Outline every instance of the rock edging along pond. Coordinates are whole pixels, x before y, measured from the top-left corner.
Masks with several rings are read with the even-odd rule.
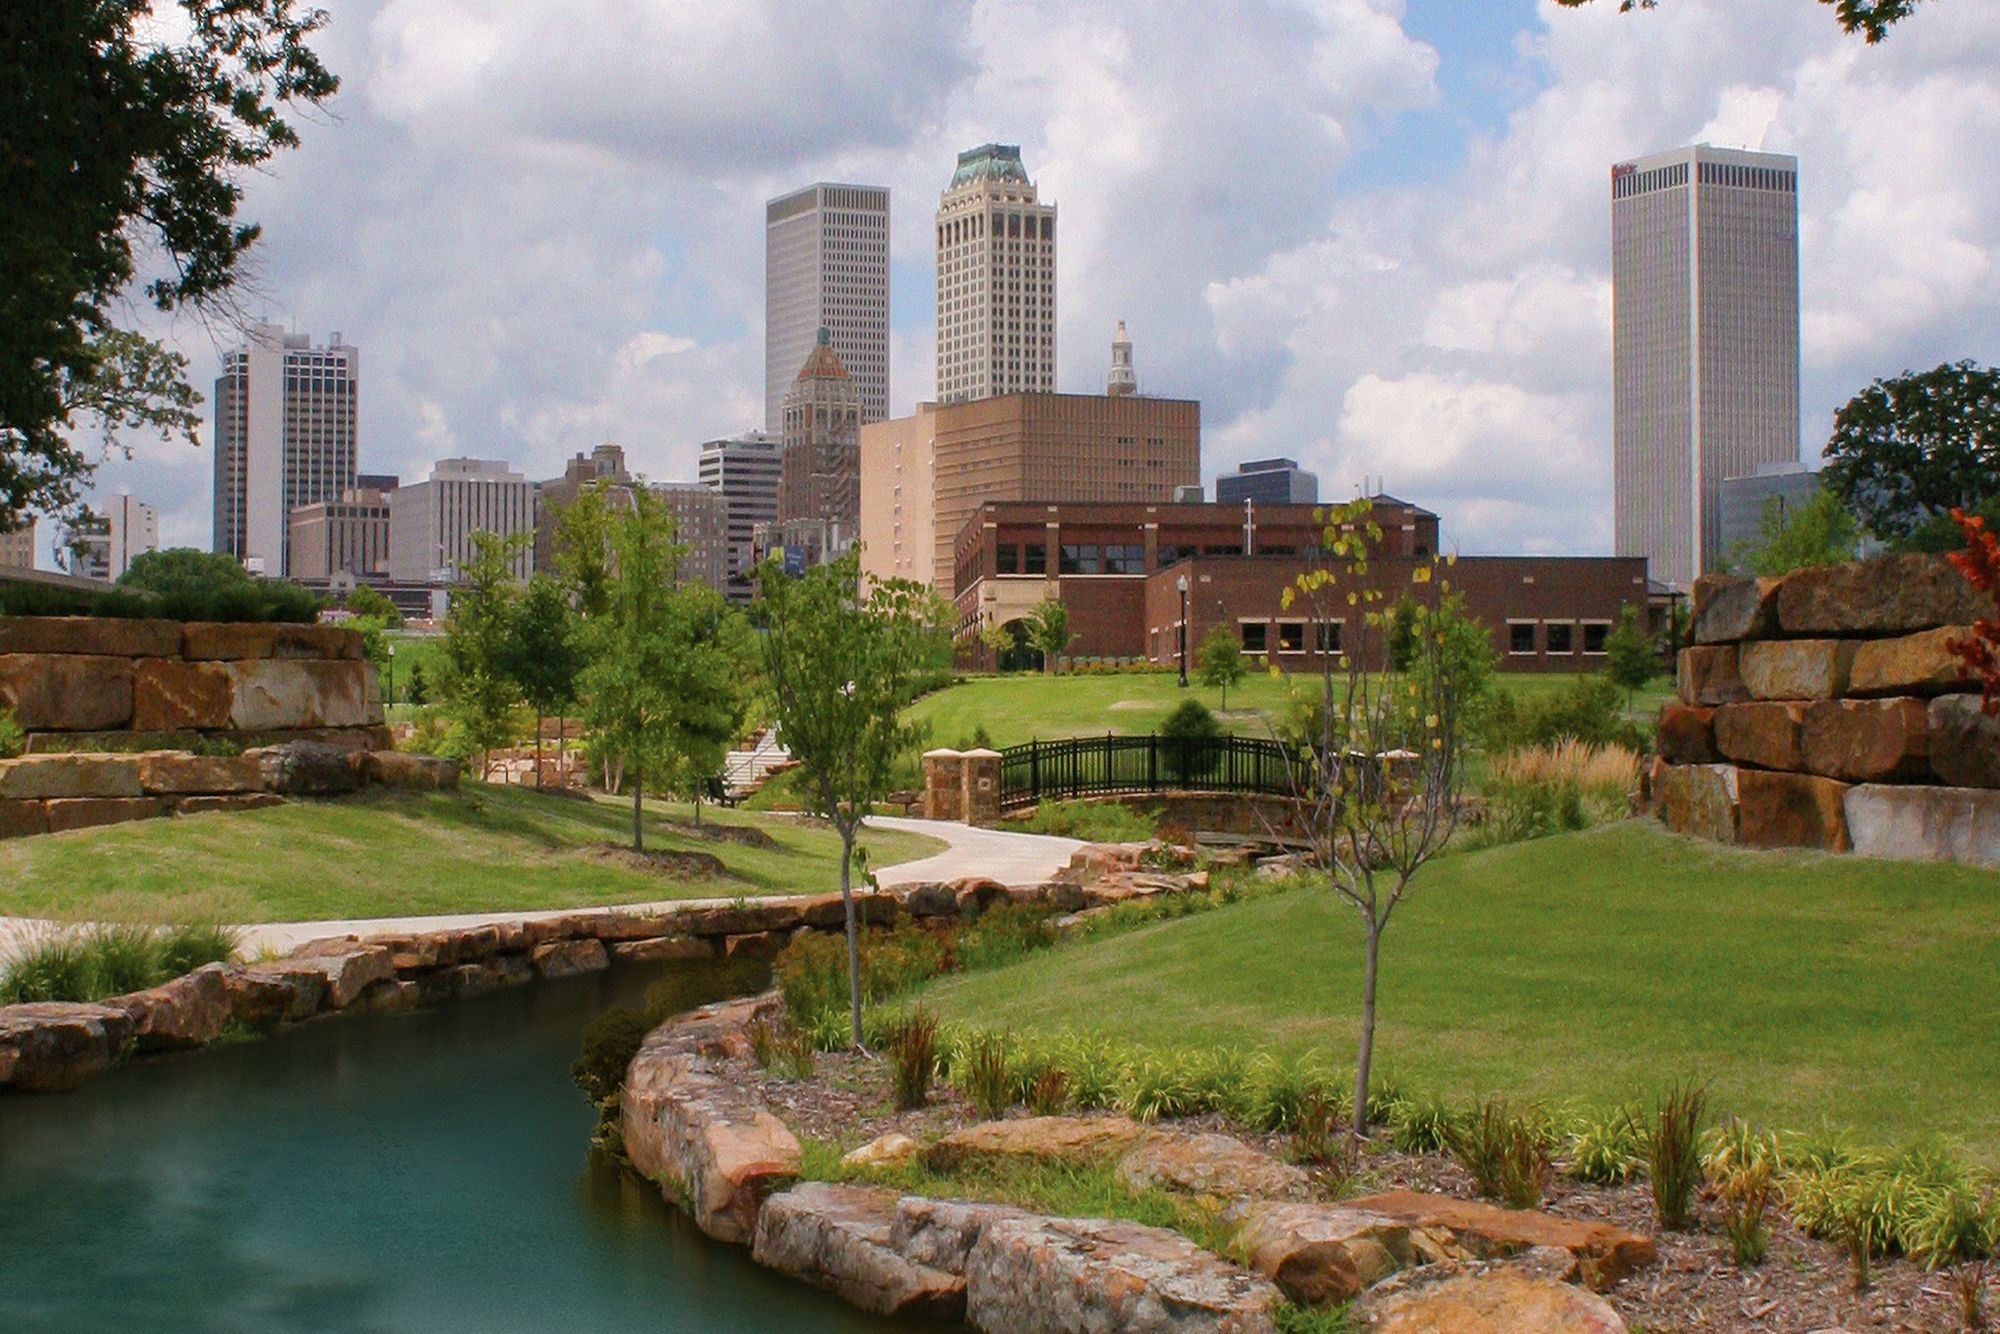
[[[600,970],[616,962],[701,961],[726,958],[769,960],[800,932],[841,932],[846,921],[842,897],[831,893],[637,911],[613,909],[439,931],[335,937],[313,941],[271,962],[211,964],[155,988],[94,1002],[43,1002],[0,1007],[0,1091],[64,1092],[137,1054],[198,1048],[232,1030],[267,1031],[349,1009],[381,1011],[436,1004],[535,981]],[[1143,875],[1131,870],[1079,884],[1074,878],[1012,888],[982,877],[854,893],[858,921],[885,928],[905,917],[929,920],[976,914],[999,903],[1028,903],[1059,912],[1092,912],[1136,898],[1207,888],[1206,875]],[[1107,845],[1098,855],[1137,865],[1145,845]]]

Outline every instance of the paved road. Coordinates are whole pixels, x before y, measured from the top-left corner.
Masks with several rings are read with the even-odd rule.
[[[878,882],[885,886],[983,875],[1008,884],[1040,883],[1066,864],[1081,842],[1067,838],[986,830],[951,822],[872,816],[869,825],[937,837],[950,845],[945,851],[917,860],[877,869]],[[241,928],[240,949],[245,957],[285,952],[309,940],[338,935],[456,929],[509,921],[532,921],[584,911],[638,911],[725,905],[734,899],[718,898],[617,905],[615,909],[569,909],[253,924]],[[0,959],[10,955],[19,942],[52,925],[30,919],[0,917]]]

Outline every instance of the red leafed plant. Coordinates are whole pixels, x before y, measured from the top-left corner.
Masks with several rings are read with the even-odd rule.
[[[1983,711],[1990,716],[2000,715],[2000,621],[1982,618],[1974,623],[1970,639],[1946,641],[1946,649],[1961,661],[1961,673],[1978,681],[1983,686]],[[2000,538],[1986,531],[1983,517],[1968,516],[1955,507],[1950,515],[1963,531],[1967,545],[1965,551],[1950,553],[1947,558],[1977,591],[1993,596],[2000,612]]]

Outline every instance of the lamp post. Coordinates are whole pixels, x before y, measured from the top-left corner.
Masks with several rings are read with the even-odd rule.
[[[389,678],[387,686],[387,704],[393,708],[395,701],[395,645],[392,641],[387,644],[387,652],[389,660]]]
[[[1179,651],[1179,687],[1184,689],[1188,686],[1187,663],[1188,639],[1188,615],[1189,581],[1184,573],[1177,577],[1176,586],[1180,596],[1180,620],[1178,629]]]

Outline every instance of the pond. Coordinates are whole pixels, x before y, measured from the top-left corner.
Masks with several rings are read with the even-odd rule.
[[[482,1330],[903,1331],[751,1264],[745,1251],[709,1242],[651,1188],[587,1154],[594,1113],[567,1078],[582,1026],[611,1004],[636,1004],[653,970],[615,970],[408,1014],[326,1019],[276,1036],[137,1063],[60,1097],[0,1096],[0,1330],[403,1331]]]

